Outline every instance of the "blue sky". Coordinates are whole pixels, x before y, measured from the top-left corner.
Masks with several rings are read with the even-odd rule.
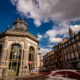
[[[43,55],[47,53],[48,52],[54,48],[52,47],[62,41],[63,38],[69,38],[68,30],[70,26],[75,33],[80,30],[80,9],[79,11],[80,4],[80,0],[65,0],[67,1],[61,0],[1,0],[0,3],[0,32],[1,32],[5,31],[8,25],[9,25],[12,30],[13,24],[13,23],[17,18],[22,17],[23,17],[23,18],[28,24],[28,28],[29,32],[30,32],[34,35],[36,36],[37,35],[40,42],[39,45],[40,49],[41,47],[40,52],[44,54]]]

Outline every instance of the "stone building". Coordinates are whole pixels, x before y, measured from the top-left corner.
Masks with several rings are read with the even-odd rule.
[[[37,74],[40,66],[40,57],[38,45],[39,41],[38,41],[37,37],[36,37],[29,33],[27,28],[28,26],[28,24],[21,18],[17,19],[13,24],[13,29],[11,30],[10,31],[9,26],[6,31],[2,33],[0,33],[0,76],[25,76],[30,74],[31,70],[35,70]]]

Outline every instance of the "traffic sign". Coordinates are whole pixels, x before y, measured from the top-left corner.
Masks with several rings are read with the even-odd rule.
[[[29,64],[32,64],[32,61],[29,61]]]

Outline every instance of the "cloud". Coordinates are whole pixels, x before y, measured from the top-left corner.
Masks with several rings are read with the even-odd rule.
[[[53,38],[50,37],[50,42],[53,43],[58,43],[62,41],[62,38],[55,38],[51,37]]]
[[[33,18],[34,19],[34,23],[38,26],[42,25],[41,24],[41,21],[45,22],[49,20],[49,18],[53,21],[68,21],[80,19],[80,9],[79,11],[80,4],[80,0],[10,0],[13,5],[16,6],[18,12],[22,14],[28,18]]]
[[[51,43],[58,43],[62,41],[62,38],[69,37],[68,34],[69,25],[66,25],[66,23],[62,23],[57,26],[53,26],[53,28],[47,31],[46,31],[45,35],[48,36],[50,44]],[[62,36],[62,37],[61,38],[61,36]]]
[[[79,27],[80,25],[69,25],[70,20],[71,21],[74,21],[80,19],[80,0],[10,0],[13,5],[17,7],[16,8],[18,12],[18,13],[22,14],[27,18],[32,18],[34,19],[34,23],[36,26],[37,27],[41,26],[42,22],[44,22],[45,23],[50,21],[51,19],[53,22],[57,22],[58,24],[59,25],[55,26],[51,29],[47,31],[45,31],[47,32],[43,35],[38,34],[38,39],[41,40],[42,38],[49,39],[50,43],[56,43],[61,41],[64,36],[65,37],[66,37],[70,36],[68,35],[68,31],[69,27],[71,27],[73,31],[78,31],[78,28],[80,31],[80,27]],[[50,50],[47,48],[41,48],[41,52],[44,53],[45,53]],[[61,37],[62,35],[63,37]]]
[[[42,35],[38,34],[37,35],[39,41],[44,37]]]
[[[38,52],[42,53],[42,56],[51,51],[53,49],[47,48],[40,48],[40,51]]]
[[[53,26],[53,28],[47,31],[46,31],[45,35],[49,38],[50,43],[58,43],[62,41],[62,38],[68,38],[69,36],[69,27],[74,31],[72,32],[76,33],[80,31],[80,25],[67,25],[69,24],[62,22],[64,23],[62,23],[57,26]],[[61,36],[62,36],[62,37],[61,38]]]
[[[76,32],[80,31],[80,25],[72,25],[70,26],[72,30],[76,33]]]
[[[15,6],[17,2],[17,0],[10,0],[13,5]]]
[[[34,22],[34,24],[37,26],[35,27],[39,27],[41,25],[41,21],[39,19],[35,19]]]
[[[53,48],[54,45],[51,44],[46,47]]]

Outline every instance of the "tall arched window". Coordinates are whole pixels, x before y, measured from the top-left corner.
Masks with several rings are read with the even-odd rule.
[[[29,62],[32,62],[30,63],[32,64],[29,63],[29,70],[31,70],[35,69],[35,60],[34,62],[35,56],[35,51],[34,47],[30,47],[29,52]]]
[[[9,73],[10,71],[9,75],[11,75],[12,72],[12,75],[18,75],[19,71],[20,64],[21,54],[21,46],[18,44],[13,44],[11,47],[10,55],[9,62]]]

